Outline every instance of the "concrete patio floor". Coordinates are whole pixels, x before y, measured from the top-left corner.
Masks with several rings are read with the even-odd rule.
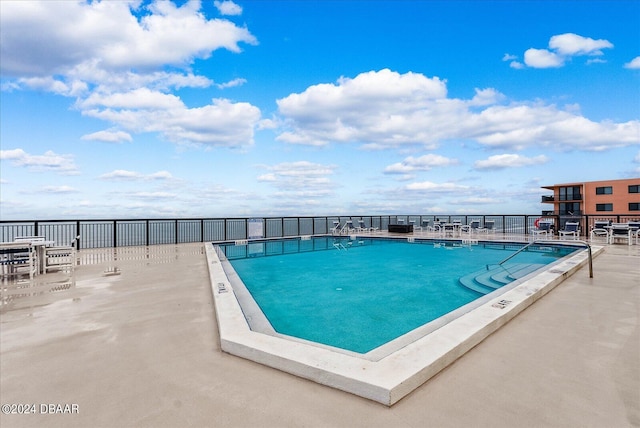
[[[75,288],[18,299],[0,309],[0,404],[36,404],[36,414],[0,414],[1,427],[315,427],[635,427],[640,426],[640,245],[610,245],[594,261],[594,279],[585,267],[440,373],[391,408],[221,352],[203,244],[176,245],[79,251],[82,264],[77,268]],[[66,414],[42,414],[41,404],[76,405],[77,412]]]

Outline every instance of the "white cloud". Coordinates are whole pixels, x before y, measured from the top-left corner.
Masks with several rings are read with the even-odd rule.
[[[446,100],[446,87],[444,82],[437,78],[430,79],[421,74],[415,73],[400,74],[386,69],[380,71],[363,73],[352,79],[343,77],[339,79],[337,84],[320,84],[309,87],[303,93],[290,95],[277,101],[280,113],[286,117],[287,123],[291,130],[280,134],[279,140],[294,144],[323,145],[332,142],[360,141],[389,147],[412,143],[428,146],[436,142],[438,136],[422,132],[418,122],[425,113],[424,107],[439,100]],[[431,112],[444,122],[442,126],[446,126],[446,112],[435,110]],[[455,109],[454,105],[448,108]]]
[[[123,195],[131,199],[150,200],[167,200],[174,199],[178,196],[176,194],[165,192],[135,192],[131,193],[127,193]]]
[[[64,74],[86,62],[98,62],[103,69],[124,70],[131,68],[157,68],[169,64],[176,66],[187,65],[197,58],[208,58],[212,51],[223,48],[235,52],[240,52],[239,43],[256,44],[256,39],[246,28],[237,26],[230,21],[219,19],[206,19],[200,11],[201,2],[191,0],[179,7],[169,1],[155,1],[139,9],[140,2],[56,2],[46,1],[4,2],[0,23],[2,29],[3,49],[2,74],[7,75],[21,75],[28,74],[44,76],[58,74]],[[39,31],[24,31],[24,28],[37,28]]]
[[[556,68],[564,66],[567,60],[573,57],[586,55],[591,57],[604,55],[602,49],[609,49],[613,48],[613,44],[606,40],[602,39],[595,40],[572,33],[564,33],[566,34],[555,35],[551,37],[548,46],[549,49],[541,49],[531,48],[526,50],[524,54],[524,62],[528,67],[537,68]],[[602,59],[596,59],[590,58],[586,64],[601,63],[607,62]],[[515,64],[511,63],[512,68],[522,68],[519,63]]]
[[[333,194],[334,184],[331,179],[336,167],[332,165],[326,165],[305,161],[299,161],[295,162],[287,162],[265,167],[271,172],[259,176],[257,181],[268,183],[276,187],[280,191],[272,194],[277,197],[300,198],[310,198],[325,197]]]
[[[132,142],[132,138],[130,134],[122,131],[98,131],[98,132],[87,134],[81,137],[82,140],[91,141],[101,141],[111,143],[120,143],[124,141]]]
[[[52,151],[48,151],[41,155],[32,155],[26,152],[22,149],[12,149],[10,150],[0,150],[0,159],[11,161],[13,165],[20,167],[25,167],[31,170],[38,171],[51,171],[65,175],[75,175],[79,173],[73,159],[73,155],[65,154],[57,154]]]
[[[242,15],[242,7],[241,7],[232,1],[224,0],[226,1],[219,1],[214,1],[214,5],[222,15]]]
[[[535,68],[547,68],[560,67],[564,65],[565,57],[545,49],[537,49],[531,48],[524,52],[524,61],[527,66]]]
[[[450,201],[451,205],[471,205],[475,206],[476,205],[497,204],[501,202],[501,199],[488,197],[469,197]]]
[[[630,69],[640,69],[640,56],[639,56],[637,57],[636,57],[629,62],[625,64],[624,65],[625,68]]]
[[[552,36],[549,42],[549,48],[553,49],[559,54],[565,56],[592,55],[602,55],[602,49],[607,48],[613,48],[613,44],[606,40],[602,39],[596,40],[571,33],[566,33],[564,34]]]
[[[220,84],[216,84],[216,85],[219,89],[223,89],[241,86],[248,82],[246,81],[248,80],[241,78],[237,78],[232,80],[231,81]]]
[[[608,121],[594,122],[580,115],[574,104],[561,111],[556,105],[514,103],[503,105],[504,96],[493,89],[476,90],[475,96],[470,100],[447,98],[445,82],[435,78],[431,79],[415,73],[400,74],[386,70],[360,74],[353,79],[341,78],[337,84],[322,84],[309,87],[302,93],[290,95],[278,101],[284,127],[277,139],[289,143],[321,146],[331,143],[354,143],[366,148],[396,148],[412,145],[431,150],[448,141],[470,140],[486,146],[517,150],[538,146],[549,146],[556,150],[582,149],[595,150],[626,146],[640,143],[640,120],[618,123]]]
[[[405,174],[417,171],[428,171],[435,167],[443,167],[458,164],[458,160],[445,157],[440,155],[428,154],[416,158],[411,156],[405,158],[402,162],[393,164],[388,166],[384,169],[384,173],[389,174]]]
[[[111,180],[130,181],[143,180],[147,181],[152,180],[169,180],[173,179],[172,174],[167,171],[160,171],[150,174],[143,174],[139,172],[126,170],[115,170],[108,173],[103,174],[98,178],[105,180]]]
[[[201,1],[190,0],[180,6],[168,1],[153,1],[145,4],[138,1],[68,2],[36,1],[3,3],[0,18],[0,35],[2,39],[2,60],[0,64],[4,88],[9,90],[34,89],[77,98],[75,105],[84,115],[107,121],[126,132],[116,133],[106,131],[87,135],[83,139],[113,142],[131,141],[130,133],[157,132],[169,141],[188,144],[199,143],[212,146],[243,147],[253,144],[254,129],[260,120],[260,110],[248,103],[237,103],[217,98],[205,106],[188,108],[178,96],[166,92],[186,87],[200,88],[212,86],[213,81],[205,76],[194,75],[189,66],[197,59],[208,59],[216,49],[241,52],[240,44],[256,45],[258,41],[248,30],[225,19],[208,19],[201,10]],[[220,13],[236,15],[243,10],[230,0],[217,3]],[[247,80],[239,78],[216,86],[220,89],[242,85]],[[24,28],[37,28],[39,31],[24,31]]]
[[[460,185],[453,183],[436,183],[428,181],[418,182],[411,183],[405,186],[405,190],[432,193],[446,193],[454,191],[467,190],[471,188],[468,186]]]
[[[131,92],[105,95],[94,94],[78,104],[85,115],[111,122],[131,132],[159,132],[168,140],[177,143],[198,143],[212,146],[235,147],[249,146],[253,144],[254,130],[258,125],[261,115],[259,109],[248,103],[236,103],[223,99],[214,99],[211,104],[202,107],[187,108],[177,96],[152,91],[142,88]]]
[[[515,154],[502,154],[491,156],[485,160],[479,160],[474,163],[474,167],[479,170],[513,168],[543,164],[548,162],[548,157],[541,155],[534,157],[527,157]]]
[[[79,192],[77,189],[70,186],[62,185],[64,186],[45,186],[42,190],[48,193],[61,194],[77,193]]]

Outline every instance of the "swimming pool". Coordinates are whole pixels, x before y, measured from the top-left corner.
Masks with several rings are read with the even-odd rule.
[[[569,254],[576,248],[552,247],[533,247],[501,266],[496,265],[523,245],[468,244],[420,240],[410,243],[406,240],[391,239],[314,237],[307,240],[294,239],[220,246],[243,283],[237,285],[246,287],[262,313],[245,311],[249,319],[262,318],[262,324],[268,323],[277,333],[364,354],[409,332],[473,302],[477,299]],[[271,331],[258,325],[251,327],[266,333]]]
[[[217,245],[206,244],[205,248],[221,348],[225,352],[390,406],[395,403],[460,357],[582,267],[588,263],[587,251],[577,251],[548,265],[534,275],[530,275],[475,300],[472,308],[463,307],[415,329],[365,354],[314,343],[275,332],[269,323],[254,314],[262,312],[233,269],[225,270],[224,265],[230,265],[226,255]],[[293,253],[311,244],[300,238],[298,243],[253,245],[244,241],[233,247],[239,254],[228,254],[232,258],[243,254],[259,257],[259,249],[265,248],[264,254]],[[443,242],[432,242],[432,246],[439,245],[441,251],[468,251],[461,240],[447,240]],[[526,243],[520,242],[485,242],[479,244],[511,247],[512,253]],[[580,249],[579,242],[569,241],[561,245]],[[591,247],[592,253],[596,257],[604,247]],[[375,259],[358,258],[360,262],[376,263]],[[329,251],[344,252],[335,248]],[[560,244],[556,241],[549,246]]]

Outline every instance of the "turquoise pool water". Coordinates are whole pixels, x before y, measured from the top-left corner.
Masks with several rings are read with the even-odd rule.
[[[485,244],[464,246],[459,243],[414,242],[380,239],[336,239],[323,237],[306,240],[293,239],[221,247],[235,270],[274,329],[279,333],[360,353],[365,353],[406,333],[473,301],[483,295],[462,285],[459,279],[469,273],[486,271],[486,266],[498,263],[516,251],[522,245]],[[553,262],[573,251],[569,249],[544,247],[533,251],[522,252],[504,265],[509,270],[509,263],[542,265]]]

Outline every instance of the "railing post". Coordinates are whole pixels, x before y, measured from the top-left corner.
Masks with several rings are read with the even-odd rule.
[[[174,237],[174,244],[176,244],[177,245],[179,241],[179,224],[178,219],[175,219],[174,226],[175,226]]]
[[[115,249],[117,246],[117,220],[114,220],[113,223],[113,245]]]
[[[76,221],[76,226],[74,238],[76,243],[76,250],[80,250],[80,221]]]

